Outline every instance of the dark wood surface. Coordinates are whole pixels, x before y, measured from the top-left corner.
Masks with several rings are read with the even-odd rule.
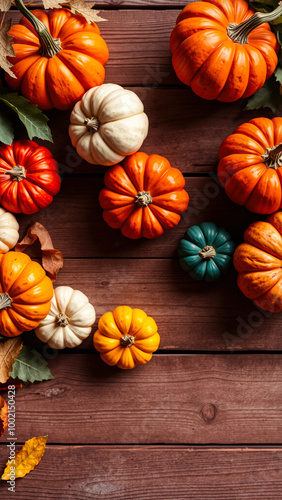
[[[17,439],[20,444],[34,435],[49,434],[47,452],[38,467],[25,478],[17,481],[16,496],[19,500],[47,499],[79,500],[83,499],[120,500],[182,499],[209,500],[256,500],[281,499],[282,473],[282,411],[281,396],[282,374],[282,315],[266,315],[240,293],[236,283],[236,273],[233,269],[223,280],[213,285],[192,281],[180,268],[177,257],[177,244],[188,226],[210,220],[228,229],[236,243],[241,243],[245,228],[258,217],[235,205],[228,199],[216,178],[217,157],[220,144],[238,125],[257,116],[273,116],[269,110],[245,111],[246,101],[228,104],[201,100],[179,82],[173,71],[168,38],[185,0],[102,0],[97,6],[105,9],[101,16],[109,20],[99,26],[110,50],[110,59],[106,69],[106,82],[118,83],[134,90],[142,99],[150,121],[150,132],[141,150],[163,155],[185,175],[190,204],[179,225],[154,241],[130,241],[104,223],[98,201],[98,194],[103,185],[104,168],[88,165],[77,156],[68,137],[69,112],[47,112],[55,140],[49,147],[59,162],[63,179],[62,189],[51,206],[31,217],[19,216],[22,236],[31,220],[39,220],[50,232],[55,246],[63,252],[65,262],[56,284],[73,286],[87,294],[97,313],[97,320],[105,312],[121,304],[144,308],[157,322],[161,338],[160,350],[146,366],[127,372],[105,365],[92,345],[92,335],[77,349],[59,354],[48,361],[55,380],[26,385],[17,392]],[[25,342],[49,355],[43,344],[31,332],[24,335]],[[0,460],[3,467],[8,455],[4,435],[0,447]],[[0,483],[1,500],[11,499],[6,484]],[[29,252],[35,259],[41,256],[36,244]],[[13,23],[20,19],[15,9],[12,13]]]

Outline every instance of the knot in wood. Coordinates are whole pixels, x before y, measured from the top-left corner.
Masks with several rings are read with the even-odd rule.
[[[200,413],[203,420],[206,424],[208,424],[212,423],[215,418],[217,413],[217,409],[216,408],[213,404],[206,404],[202,409]]]

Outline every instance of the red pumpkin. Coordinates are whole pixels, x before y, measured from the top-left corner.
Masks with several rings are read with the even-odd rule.
[[[257,118],[238,127],[233,134],[226,138],[220,148],[219,154],[220,162],[218,168],[218,176],[228,196],[236,203],[244,206],[252,212],[262,214],[271,214],[282,207],[282,118],[277,117],[271,120],[267,118]]]
[[[185,190],[185,180],[181,172],[177,168],[172,168],[167,159],[158,155],[148,155],[144,153],[138,152],[125,159],[121,165],[116,165],[107,170],[104,178],[105,188],[100,192],[99,199],[101,205],[104,210],[103,217],[110,227],[121,229],[122,234],[128,238],[135,239],[143,237],[152,239],[158,237],[166,230],[175,226],[179,223],[181,214],[187,209],[189,198],[188,194]]]
[[[38,212],[39,209],[47,207],[53,201],[53,197],[60,191],[61,181],[59,174],[58,164],[48,149],[40,146],[33,141],[25,140],[13,141],[12,146],[6,145],[0,145],[0,204],[9,212],[31,214]]]
[[[82,16],[74,15],[67,9],[51,9],[47,12],[38,9],[32,12],[17,4],[18,8],[31,22],[24,17],[20,20],[20,24],[12,26],[9,33],[13,38],[13,46],[17,57],[8,59],[14,64],[12,70],[17,78],[17,80],[6,74],[6,80],[11,89],[18,91],[32,103],[43,109],[50,109],[54,107],[63,110],[71,108],[82,97],[86,90],[103,83],[105,76],[104,67],[108,60],[109,54],[107,46],[100,34],[98,26],[94,23],[88,24]]]
[[[264,21],[271,21],[279,17],[282,12],[281,4],[276,10],[269,14],[254,12],[245,0],[207,0],[193,2],[186,6],[177,18],[176,26],[172,32],[170,42],[171,49],[173,56],[172,60],[175,71],[180,80],[191,87],[194,92],[201,97],[209,100],[216,99],[226,102],[232,102],[242,97],[247,97],[253,94],[263,86],[266,80],[273,74],[278,62],[277,53],[279,48],[276,36],[272,33],[269,25]]]

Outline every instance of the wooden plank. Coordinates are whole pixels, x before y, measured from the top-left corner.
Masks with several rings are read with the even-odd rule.
[[[269,449],[265,448],[235,448],[225,449],[211,448],[207,449],[171,446],[118,446],[47,446],[44,458],[34,471],[24,479],[16,482],[16,496],[18,500],[37,499],[40,490],[40,498],[48,500],[56,499],[73,500],[89,499],[116,500],[152,500],[164,500],[170,498],[182,500],[219,500],[264,500],[268,498],[275,500],[281,500],[282,476],[282,448]],[[1,482],[0,488],[1,498],[5,498],[6,483]],[[0,463],[4,463],[4,456]],[[3,455],[7,454],[5,449]]]
[[[190,203],[187,211],[183,216],[178,226],[165,232],[162,236],[153,240],[142,239],[132,240],[123,236],[120,231],[110,228],[103,219],[102,210],[98,201],[99,193],[104,184],[102,178],[77,177],[79,178],[64,178],[61,191],[54,199],[53,203],[48,207],[31,216],[17,215],[21,230],[21,236],[25,233],[27,227],[31,220],[36,220],[42,223],[50,232],[55,246],[61,250],[65,258],[108,257],[116,258],[123,257],[158,258],[177,257],[176,251],[178,243],[189,226],[209,220],[219,225],[227,228],[238,243],[242,241],[243,232],[250,223],[259,217],[253,214],[231,202],[215,178],[186,178],[186,188],[190,196]],[[31,254],[35,256],[40,256],[37,250]]]
[[[155,355],[148,364],[130,371],[123,371],[115,367],[110,367],[93,354],[59,354],[56,359],[50,360],[49,365],[54,376],[54,380],[28,386],[18,391],[16,397],[16,438],[21,442],[35,435],[49,435],[49,443],[78,444],[186,444],[273,444],[282,442],[282,409],[281,400],[282,370],[281,355]]]

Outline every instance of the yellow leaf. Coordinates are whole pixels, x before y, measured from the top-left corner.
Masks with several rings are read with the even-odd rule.
[[[0,343],[0,383],[5,383],[8,379],[14,363],[15,359],[18,355],[23,346],[21,337],[17,337],[8,340],[3,343]]]
[[[10,477],[15,478],[21,478],[25,476],[37,466],[41,459],[45,451],[48,436],[41,436],[39,437],[34,437],[29,440],[23,445],[22,449],[16,452],[14,463],[12,459],[8,462],[7,462],[5,470],[1,478],[3,480],[10,480]]]

